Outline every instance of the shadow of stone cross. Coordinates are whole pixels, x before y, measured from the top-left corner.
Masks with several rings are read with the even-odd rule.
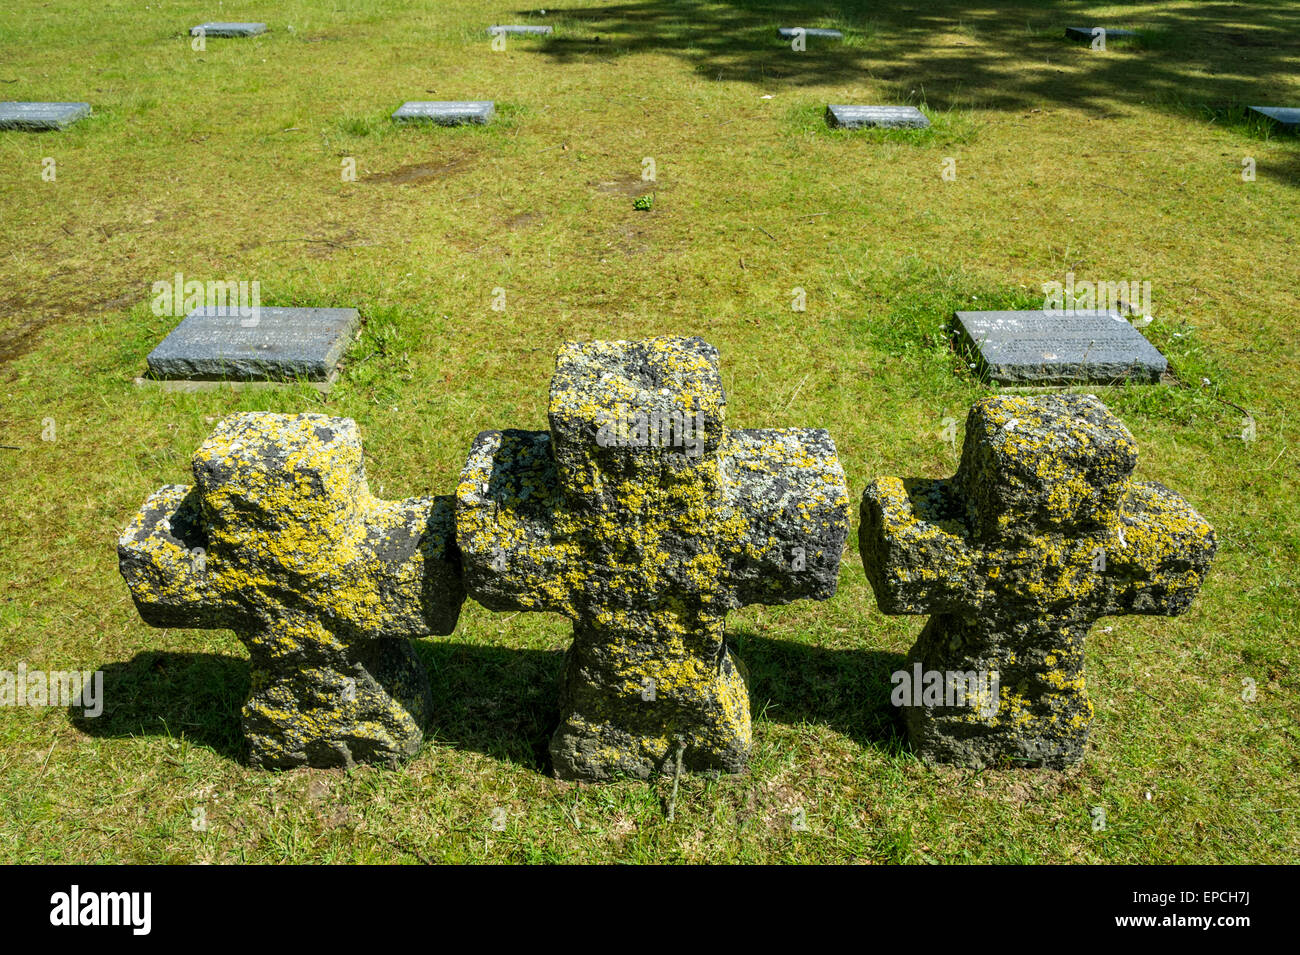
[[[725,613],[745,604],[828,598],[834,594],[850,517],[845,479],[832,441],[825,430],[728,430],[716,348],[697,338],[660,338],[651,340],[568,343],[560,351],[550,393],[549,432],[485,431],[474,441],[457,492],[457,529],[468,593],[490,610],[556,611],[574,620],[574,641],[566,660],[561,697],[561,721],[550,744],[554,773],[564,779],[603,780],[621,774],[644,778],[660,771],[744,771],[751,743],[747,676],[724,642]]]
[[[1128,614],[1177,615],[1188,609],[1209,569],[1216,547],[1214,532],[1183,498],[1159,484],[1130,481],[1138,452],[1132,435],[1094,395],[1067,394],[983,398],[969,412],[961,461],[954,478],[939,480],[881,478],[867,487],[861,505],[860,551],[881,610],[888,614],[933,614],[908,657],[908,670],[895,675],[895,703],[901,706],[913,748],[923,760],[975,767],[1017,765],[1065,768],[1081,759],[1093,713],[1084,682],[1084,638],[1101,616]]]
[[[118,541],[119,566],[143,620],[154,627],[231,628],[250,650],[251,694],[242,711],[251,764],[267,768],[351,766],[354,762],[391,762],[417,751],[430,701],[427,676],[407,638],[453,632],[464,597],[454,539],[454,510],[450,496],[384,502],[369,494],[361,444],[354,421],[315,414],[244,413],[225,418],[193,456],[194,486],[168,485],[152,494]]]

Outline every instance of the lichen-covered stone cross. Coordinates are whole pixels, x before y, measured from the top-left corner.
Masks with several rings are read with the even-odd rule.
[[[1025,765],[1063,768],[1081,759],[1093,712],[1084,684],[1084,638],[1095,620],[1109,614],[1177,615],[1188,609],[1210,566],[1216,546],[1213,530],[1183,498],[1159,484],[1130,481],[1138,452],[1132,435],[1094,395],[984,398],[970,410],[961,462],[954,478],[939,480],[880,478],[865,491],[861,508],[860,546],[863,563],[881,609],[888,614],[933,614],[910,653],[907,666],[925,673],[975,675],[1000,689],[996,705],[952,706],[950,698],[909,701],[903,714],[913,746],[923,760],[971,766]]]
[[[242,712],[251,763],[267,768],[350,766],[354,761],[389,762],[418,750],[430,702],[428,679],[407,638],[453,632],[464,597],[454,539],[454,511],[450,496],[382,502],[368,492],[358,431],[353,420],[314,414],[245,413],[226,418],[193,456],[194,487],[167,485],[151,495],[118,542],[119,566],[143,620],[156,627],[230,628],[249,648],[252,692]]]
[[[849,521],[847,490],[832,440],[824,430],[727,430],[716,349],[697,338],[569,343],[560,350],[548,404],[550,431],[490,431],[477,436],[457,491],[457,529],[468,593],[491,610],[557,611],[574,620],[574,641],[567,659],[561,698],[561,722],[550,743],[554,770],[562,779],[601,780],[622,773],[640,777],[671,769],[741,771],[746,765],[751,739],[746,677],[723,640],[726,611],[746,604],[827,598],[834,593]]]

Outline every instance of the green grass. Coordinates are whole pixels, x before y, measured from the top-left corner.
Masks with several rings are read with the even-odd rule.
[[[190,49],[185,29],[214,15],[201,3],[16,3],[0,9],[0,99],[90,100],[96,115],[64,133],[0,137],[0,445],[0,518],[0,668],[104,668],[108,710],[96,721],[49,709],[0,709],[0,859],[7,861],[453,861],[1288,862],[1298,851],[1300,507],[1296,495],[1300,355],[1294,344],[1300,143],[1247,119],[1246,104],[1300,105],[1300,11],[1291,3],[927,5],[635,2],[567,5],[552,39],[515,39],[493,54],[483,28],[523,16],[476,2],[225,3],[221,19],[268,19],[270,34]],[[387,497],[449,492],[478,430],[544,427],[548,380],[558,344],[576,338],[698,334],[720,347],[733,427],[827,426],[836,440],[855,501],[875,475],[948,475],[957,463],[941,424],[990,391],[948,346],[945,319],[957,307],[1033,306],[1068,271],[1092,280],[1151,280],[1155,320],[1144,332],[1171,359],[1176,385],[1097,389],[1139,440],[1138,476],[1178,489],[1216,526],[1222,546],[1210,579],[1187,616],[1107,618],[1090,635],[1086,667],[1097,715],[1086,760],[1070,773],[926,769],[911,756],[888,707],[888,682],[924,621],[879,614],[855,551],[846,552],[835,599],[732,613],[727,632],[751,670],[755,747],[748,776],[682,779],[673,822],[665,818],[670,781],[578,787],[549,779],[544,759],[568,625],[555,616],[492,614],[469,602],[454,635],[420,643],[435,689],[435,717],[420,755],[396,771],[262,773],[241,765],[238,707],[248,685],[245,650],[229,631],[152,630],[141,622],[116,571],[115,537],[155,487],[188,480],[188,458],[222,416],[239,410],[324,411],[360,422],[371,486]],[[147,354],[175,322],[150,312],[150,284],[181,271],[187,278],[260,280],[264,304],[358,306],[367,322],[334,392],[170,394],[133,387]],[[405,99],[496,99],[499,120],[487,128],[397,127],[386,118]],[[916,103],[935,121],[924,133],[827,130],[826,103]],[[1096,53],[1061,36],[1067,23],[1135,24],[1145,38]],[[792,53],[774,31],[797,20],[846,30],[846,41]],[[1239,406],[1255,417],[1257,440],[1242,442]],[[41,181],[42,158],[56,159],[57,181]],[[1094,806],[1106,808],[1107,830],[1091,831]],[[1244,157],[1256,160],[1256,182],[1241,181]],[[640,179],[645,156],[658,167],[653,185]]]

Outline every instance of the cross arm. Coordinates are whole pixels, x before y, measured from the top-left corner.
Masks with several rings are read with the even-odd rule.
[[[351,615],[360,628],[372,633],[415,636],[442,635],[453,633],[465,595],[455,537],[454,499],[450,496],[390,501],[372,498],[363,518],[365,544],[359,551],[355,566],[349,568],[343,589],[346,593],[349,582],[365,582],[358,590],[366,599],[358,602]]]
[[[453,631],[463,599],[451,497],[378,500],[367,490],[359,435],[353,421],[325,416],[247,413],[226,418],[194,454],[195,486],[168,485],[151,496],[119,540],[119,566],[143,619],[152,625],[221,628],[260,633],[302,613],[325,622],[326,629],[358,638],[423,636]]]
[[[977,553],[968,543],[969,537],[950,480],[906,480],[888,476],[872,482],[864,493],[860,510],[859,546],[866,573],[882,611],[888,614],[928,614],[968,607],[977,590]]]
[[[409,638],[453,631],[465,593],[460,584],[449,501],[429,498],[383,501],[369,492],[360,433],[354,420],[318,414],[279,414],[251,412],[225,418],[194,455],[193,468],[213,544],[208,566],[243,603],[255,609],[264,629],[274,629],[303,612],[341,639]]]
[[[167,485],[150,495],[118,540],[119,568],[143,621],[154,627],[224,628],[252,622],[233,595],[223,593],[207,566],[209,537],[202,521],[199,489],[181,485]]]
[[[844,473],[831,436],[823,429],[749,429],[728,431],[722,450],[722,466],[727,478],[727,497],[739,523],[739,538],[731,542],[728,580],[731,606],[788,603],[798,599],[826,600],[835,594],[850,520],[849,500]]]
[[[1125,498],[1119,519],[1106,545],[1106,575],[1108,586],[1103,602],[1103,614],[1179,615],[1187,610],[1201,587],[1216,551],[1217,543],[1213,529],[1183,497],[1160,484],[1133,482]]]
[[[456,496],[456,527],[467,593],[489,610],[554,611],[574,616],[573,594],[580,588],[580,556],[576,544],[563,538],[564,498],[552,452],[550,434],[540,431],[505,430],[484,432],[477,436],[461,474]]]

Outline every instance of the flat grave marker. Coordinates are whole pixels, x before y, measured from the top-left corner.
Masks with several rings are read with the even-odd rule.
[[[850,129],[871,127],[884,128],[928,128],[931,124],[927,117],[916,107],[906,106],[865,106],[832,104],[827,106],[827,120],[833,126]]]
[[[337,364],[360,323],[358,310],[350,308],[307,308],[261,307],[251,314],[236,308],[206,307],[193,310],[146,358],[150,377],[137,380],[137,384],[157,383],[169,390],[191,391],[212,389],[229,382],[253,384],[288,383],[306,380],[319,390],[326,392],[337,378]]]
[[[62,102],[0,102],[0,129],[35,131],[59,130],[92,113],[89,103]]]
[[[407,101],[395,111],[391,118],[398,122],[416,122],[427,121],[438,125],[487,124],[495,114],[495,101]]]
[[[190,36],[202,35],[206,37],[218,37],[231,38],[256,36],[266,32],[267,28],[266,23],[240,22],[207,22],[191,28]]]
[[[1092,42],[1095,30],[1100,29],[1104,30],[1105,39],[1132,39],[1138,36],[1138,31],[1123,29],[1116,29],[1105,27],[1066,27],[1065,36],[1069,39],[1081,42]]]
[[[780,37],[788,39],[795,38],[801,30],[805,37],[815,37],[839,40],[843,38],[842,32],[834,29],[816,28],[785,27],[777,29]]]
[[[527,36],[548,35],[553,34],[553,27],[548,25],[496,25],[486,28],[489,36],[504,35],[523,35]]]
[[[976,357],[982,375],[1002,384],[1035,385],[1078,383],[1106,383],[1118,380],[1157,383],[1167,369],[1167,360],[1117,311],[1077,311],[1059,315],[1041,310],[1007,311],[955,312],[954,329],[959,344]]]
[[[1285,130],[1293,132],[1300,131],[1300,108],[1290,107],[1249,106],[1249,110],[1268,119]]]

